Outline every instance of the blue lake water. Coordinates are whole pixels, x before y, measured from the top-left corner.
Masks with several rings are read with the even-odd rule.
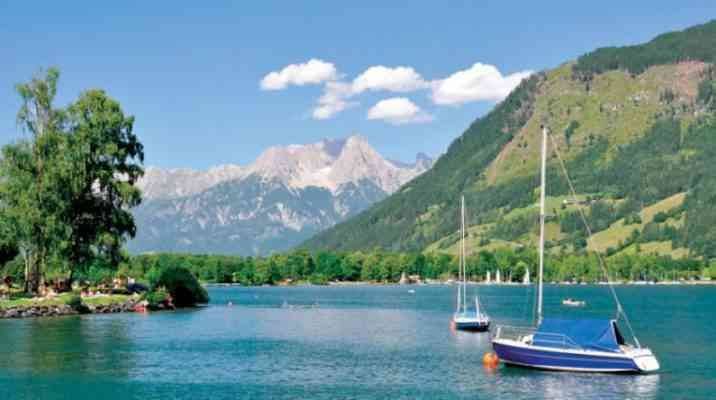
[[[352,286],[348,287],[210,287],[211,305],[201,309],[149,314],[122,314],[26,320],[0,320],[0,399],[275,399],[310,398],[321,399],[450,398],[565,399],[716,399],[716,287],[653,286],[617,288],[640,341],[654,350],[663,366],[659,374],[639,376],[543,372],[503,366],[495,370],[485,370],[480,359],[490,349],[489,334],[452,332],[448,324],[454,308],[454,286]],[[583,311],[592,316],[614,315],[606,287],[595,286],[551,286],[546,288],[546,313],[551,316],[566,316]],[[497,322],[519,323],[532,318],[534,287],[478,287],[482,304]],[[583,310],[566,309],[559,304],[564,296],[587,300],[588,306]]]

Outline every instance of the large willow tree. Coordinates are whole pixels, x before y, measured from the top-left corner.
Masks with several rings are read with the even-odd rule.
[[[54,108],[53,104],[60,72],[50,68],[45,74],[34,77],[30,82],[17,85],[17,90],[22,100],[22,105],[18,113],[18,122],[30,136],[3,148],[0,163],[0,196],[2,241],[15,243],[25,264],[25,291],[36,294],[48,270],[63,273],[70,279],[93,264],[116,266],[120,259],[120,250],[123,243],[135,233],[135,224],[128,209],[139,204],[141,196],[134,183],[142,176],[143,148],[133,131],[133,117],[125,116],[119,104],[100,90],[90,90],[81,94],[79,99],[65,108]]]

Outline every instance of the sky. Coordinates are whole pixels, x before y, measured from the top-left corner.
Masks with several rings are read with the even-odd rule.
[[[101,88],[120,102],[126,114],[135,115],[135,132],[145,147],[146,165],[170,168],[184,167],[203,169],[226,163],[250,164],[268,146],[307,143],[359,133],[387,158],[411,162],[419,151],[436,157],[477,118],[488,112],[523,78],[533,72],[552,68],[598,47],[641,43],[665,31],[678,30],[716,18],[716,2],[647,0],[583,2],[572,1],[522,2],[507,1],[393,2],[377,1],[235,2],[143,1],[100,2],[80,1],[43,3],[0,0],[0,144],[10,143],[25,135],[15,123],[19,102],[13,86],[52,65],[62,70],[56,105],[65,106],[86,89]]]

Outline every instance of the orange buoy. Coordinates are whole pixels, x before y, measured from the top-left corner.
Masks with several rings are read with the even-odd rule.
[[[483,357],[483,365],[488,368],[496,368],[499,364],[499,359],[498,357],[495,353],[491,352],[487,352]]]

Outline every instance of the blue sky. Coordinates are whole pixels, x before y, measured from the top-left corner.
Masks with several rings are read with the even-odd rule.
[[[639,43],[665,31],[680,29],[716,18],[716,5],[711,1],[603,1],[588,3],[573,1],[534,2],[480,1],[421,2],[405,2],[237,2],[159,2],[49,2],[41,7],[33,2],[5,1],[0,4],[0,143],[9,143],[22,135],[14,121],[19,102],[13,87],[42,67],[57,66],[62,72],[58,105],[65,105],[86,88],[103,88],[122,103],[126,113],[136,116],[135,131],[145,145],[147,165],[202,168],[224,163],[249,163],[267,146],[294,143],[305,143],[357,133],[364,135],[383,155],[410,162],[419,150],[436,156],[475,119],[493,107],[499,94],[520,72],[547,69],[600,46]],[[345,109],[321,120],[313,115],[320,97],[333,86],[332,106],[341,101]],[[484,73],[488,75],[484,84],[465,86],[464,80]],[[355,80],[370,67],[386,66],[373,70],[359,86]],[[279,74],[262,89],[261,80],[273,71]],[[297,65],[281,74],[283,67]]]

